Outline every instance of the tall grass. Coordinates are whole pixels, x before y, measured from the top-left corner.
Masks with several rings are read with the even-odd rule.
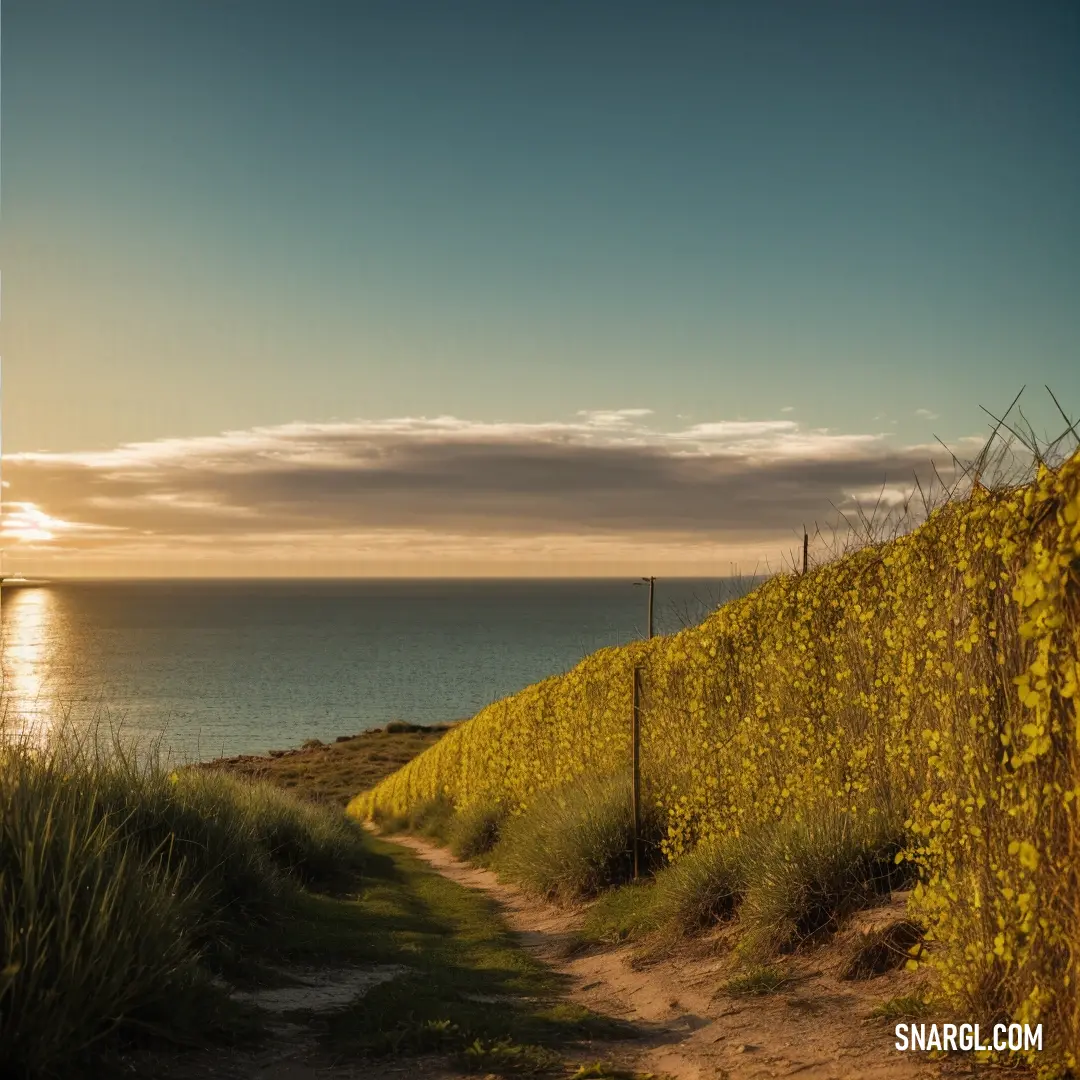
[[[914,868],[897,860],[907,841],[901,819],[880,813],[842,814],[826,809],[797,822],[784,822],[751,835],[743,847],[745,892],[738,912],[742,933],[740,950],[750,958],[763,960],[838,929],[843,918],[910,882]]]
[[[361,831],[337,812],[301,802],[276,789],[203,772],[170,771],[153,752],[142,754],[62,735],[45,748],[0,741],[0,1074],[31,1077],[74,1073],[77,1063],[110,1039],[150,1023],[162,1033],[213,1002],[207,973],[227,960],[238,941],[252,942],[251,927],[271,923],[301,883],[329,889],[363,864]]]
[[[851,913],[877,903],[913,881],[914,867],[900,856],[909,840],[902,812],[868,799],[854,812],[824,806],[796,821],[778,821],[754,826],[739,835],[708,839],[674,862],[663,866],[659,842],[661,819],[654,809],[645,810],[640,881],[633,881],[633,819],[629,775],[622,773],[606,777],[588,777],[541,794],[524,810],[510,817],[501,807],[468,806],[457,812],[445,795],[419,804],[407,818],[390,822],[391,829],[407,829],[448,846],[460,858],[481,860],[529,891],[564,903],[589,901],[582,926],[583,939],[608,943],[647,939],[657,946],[704,932],[725,921],[737,925],[737,949],[745,960],[760,963],[832,934]]]
[[[725,837],[705,841],[687,855],[661,870],[656,879],[656,894],[652,906],[653,919],[660,927],[678,936],[699,933],[733,916],[745,893],[750,875],[749,855],[753,849],[744,837]]]
[[[142,853],[122,840],[123,818],[107,810],[84,777],[60,771],[25,754],[5,752],[0,760],[0,1019],[0,1070],[9,1075],[33,1075],[64,1065],[127,1018],[189,988],[196,974],[196,955],[191,941],[201,928],[195,895],[184,888],[179,867],[171,866],[169,851]]]
[[[475,804],[452,817],[446,834],[451,851],[458,858],[468,860],[483,859],[499,844],[508,814],[505,807],[497,804],[492,806]]]
[[[633,874],[633,815],[630,777],[627,772],[605,777],[583,777],[569,785],[540,793],[525,812],[508,818],[503,826],[500,839],[491,856],[496,869],[535,892],[552,899],[572,901],[594,896],[603,890],[630,880]],[[642,871],[647,872],[660,864],[661,821],[659,815],[647,804],[643,809]]]
[[[852,912],[876,904],[912,880],[912,865],[897,858],[907,840],[901,817],[872,808],[857,816],[824,808],[805,820],[758,826],[739,836],[706,840],[678,860],[659,869],[654,846],[642,880],[622,888],[630,876],[628,816],[625,812],[625,784],[615,777],[605,782],[590,781],[547,794],[506,825],[503,839],[495,846],[492,858],[495,868],[534,891],[566,901],[600,898],[586,909],[583,927],[584,938],[609,943],[646,938],[661,946],[708,931],[724,921],[736,925],[739,952],[747,959],[762,962],[833,933]]]

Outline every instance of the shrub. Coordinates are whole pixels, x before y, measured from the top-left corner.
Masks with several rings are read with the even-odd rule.
[[[454,805],[445,795],[441,794],[433,798],[420,803],[411,810],[406,819],[408,831],[416,833],[443,845],[448,841],[450,824],[454,816]]]
[[[843,917],[906,883],[911,867],[896,862],[905,842],[903,828],[893,819],[881,813],[849,814],[822,809],[801,821],[782,824],[747,837],[747,886],[738,914],[743,935],[739,946],[746,956],[761,958],[792,949],[819,936],[836,930]]]
[[[451,816],[447,831],[450,849],[457,858],[471,860],[486,856],[498,843],[507,812],[503,807],[475,805]]]
[[[653,902],[653,915],[659,926],[675,934],[695,934],[731,917],[745,892],[748,873],[748,845],[743,838],[725,837],[701,842],[696,849],[660,871],[656,879],[656,896]]]
[[[496,868],[527,888],[549,898],[570,901],[592,897],[603,890],[630,880],[633,872],[633,817],[630,777],[625,773],[602,778],[583,777],[566,787],[541,793],[524,812],[508,819],[492,858]],[[660,822],[655,812],[643,809],[642,873],[658,866],[660,859]]]

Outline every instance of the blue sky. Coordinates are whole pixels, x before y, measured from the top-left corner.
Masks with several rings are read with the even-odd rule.
[[[183,440],[282,425],[450,416],[475,425],[572,423],[581,412],[651,408],[650,428],[667,434],[714,422],[796,423],[799,431],[884,438],[894,450],[978,434],[986,424],[978,405],[1003,409],[1024,382],[1035,422],[1053,423],[1043,382],[1080,410],[1080,199],[1080,8],[1070,3],[586,3],[71,2],[7,0],[2,11],[4,453],[75,454],[164,439]],[[29,488],[7,495],[45,505]]]

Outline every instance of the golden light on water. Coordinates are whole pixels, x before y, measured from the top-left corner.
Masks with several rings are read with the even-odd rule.
[[[0,666],[2,670],[3,697],[0,727],[6,735],[41,741],[46,738],[54,722],[54,704],[45,682],[46,650],[56,613],[56,598],[49,588],[12,588],[2,590],[2,628],[0,632]]]

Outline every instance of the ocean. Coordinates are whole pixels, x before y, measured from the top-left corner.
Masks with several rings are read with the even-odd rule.
[[[485,705],[552,674],[565,671],[590,652],[646,635],[648,589],[626,580],[307,580],[69,582],[4,590],[0,604],[3,726],[9,731],[33,731],[38,737],[63,721],[77,728],[97,723],[139,739],[157,736],[175,757],[188,760],[256,753],[359,732],[396,719],[428,723],[468,717]],[[729,579],[699,580],[658,580],[654,608],[655,633],[667,633],[700,620],[721,602],[747,591],[753,582]]]

